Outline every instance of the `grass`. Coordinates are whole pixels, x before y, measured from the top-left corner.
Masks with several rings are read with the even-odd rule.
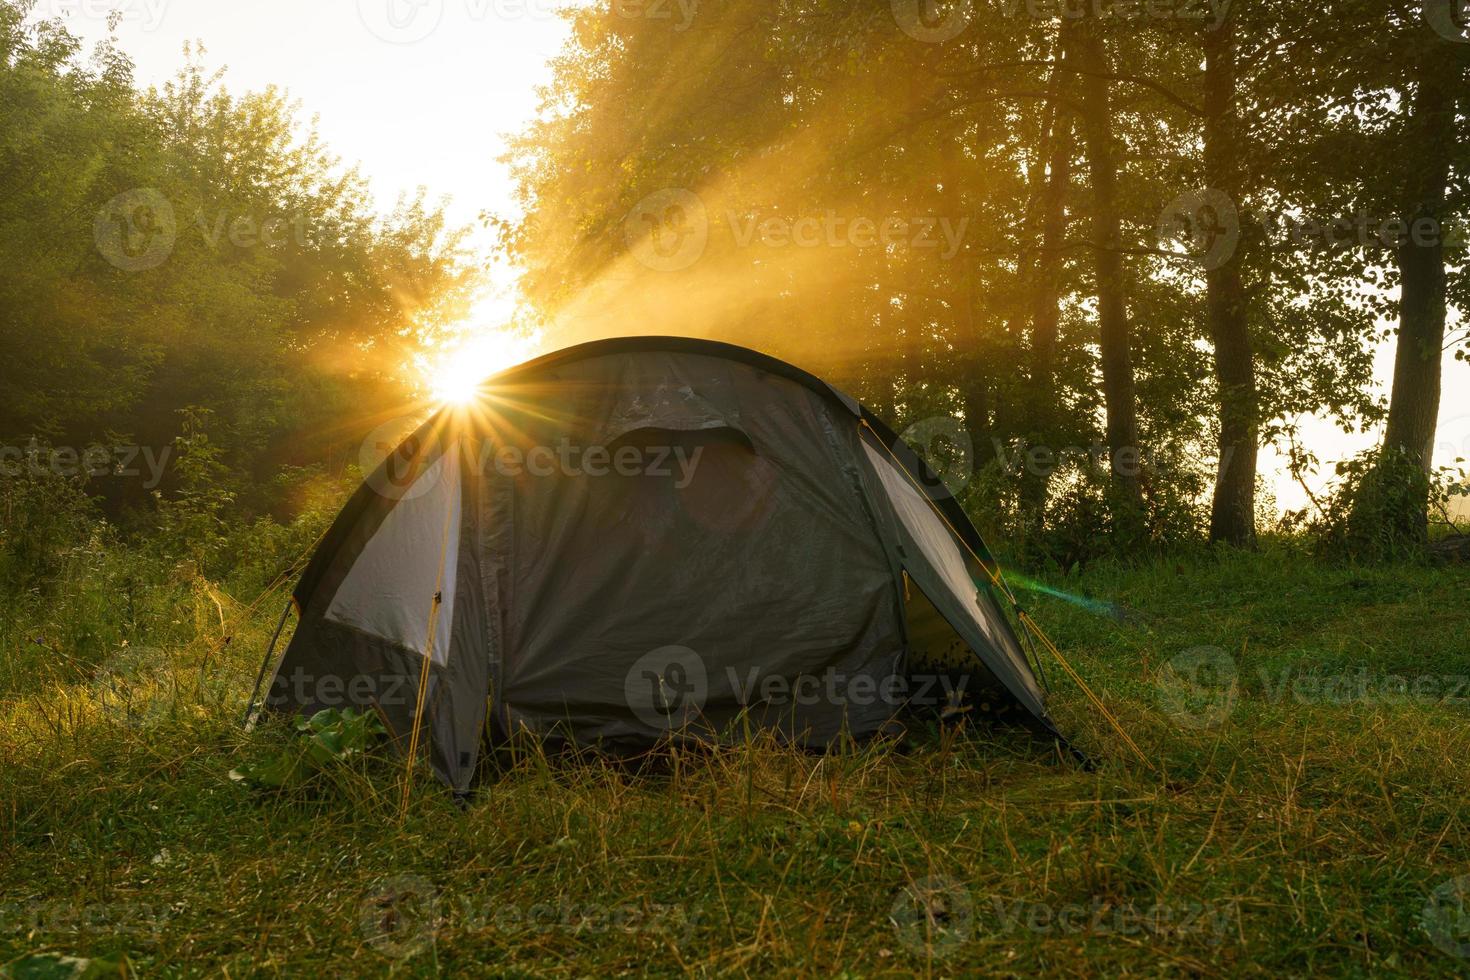
[[[1470,873],[1470,681],[1470,577],[1464,569],[1327,567],[1287,552],[1103,570],[1048,583],[1058,591],[1119,604],[1113,619],[1058,598],[1035,598],[1031,608],[1157,768],[1137,762],[1095,709],[1052,669],[1056,718],[1100,764],[1090,773],[1009,732],[927,737],[819,758],[758,742],[716,754],[675,755],[654,775],[525,755],[460,809],[426,778],[415,789],[406,819],[398,821],[399,766],[369,757],[327,772],[301,793],[252,791],[226,778],[232,767],[280,749],[278,731],[240,732],[235,721],[275,614],[263,609],[228,647],[216,651],[221,619],[239,611],[223,594],[184,581],[157,610],[164,636],[141,657],[49,662],[44,679],[0,665],[0,927],[0,963],[43,950],[94,958],[123,954],[141,976],[671,974],[861,976],[1004,974],[1457,976],[1470,972],[1470,960],[1439,947],[1470,946],[1470,912],[1458,916],[1447,883]],[[35,663],[34,631],[7,628],[0,656]]]

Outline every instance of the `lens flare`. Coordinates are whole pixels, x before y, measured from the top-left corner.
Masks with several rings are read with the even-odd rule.
[[[1024,590],[1058,599],[1093,613],[1106,616],[1122,623],[1127,617],[1126,610],[1120,605],[1070,593],[1029,578],[1009,570],[1005,575],[1008,582]]]
[[[539,339],[497,328],[463,337],[431,355],[420,359],[419,369],[434,400],[445,405],[466,405],[474,402],[480,395],[483,382],[495,374],[533,357],[537,350]]]

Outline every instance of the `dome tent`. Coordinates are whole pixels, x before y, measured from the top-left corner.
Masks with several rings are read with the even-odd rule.
[[[442,409],[396,450],[354,495],[322,541],[293,593],[299,624],[273,677],[264,703],[274,711],[301,713],[352,706],[376,709],[402,749],[416,750],[422,730],[435,771],[456,790],[468,788],[486,730],[493,739],[513,732],[615,747],[649,746],[674,731],[705,740],[753,723],[810,747],[876,734],[907,707],[995,706],[1064,744],[1048,717],[1041,685],[1002,607],[1003,588],[988,550],[961,509],[912,450],[860,404],[806,372],[755,351],[711,341],[647,336],[589,343],[535,359],[488,380],[474,405]]]

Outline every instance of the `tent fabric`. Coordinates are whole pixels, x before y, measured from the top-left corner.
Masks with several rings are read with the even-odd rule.
[[[702,660],[708,689],[700,691],[704,720],[717,729],[745,714],[802,741],[825,744],[845,733],[870,734],[892,715],[892,707],[857,697],[803,706],[800,711],[745,693],[769,676],[788,678],[829,672],[859,687],[893,674],[903,643],[888,557],[862,506],[860,489],[852,480],[832,479],[855,448],[850,418],[842,441],[831,404],[804,387],[719,358],[651,352],[641,358],[589,358],[557,373],[571,410],[549,418],[516,408],[528,402],[512,387],[504,393],[501,425],[515,445],[605,446],[628,434],[628,418],[656,434],[642,439],[648,471],[634,476],[496,476],[494,521],[511,529],[496,558],[514,570],[496,604],[506,611],[504,640],[495,659],[500,725],[544,734],[561,725],[578,741],[647,742],[660,734],[624,702],[624,677],[642,655],[667,646],[689,650]],[[695,461],[685,486],[679,460]]]
[[[322,710],[355,707],[378,711],[398,746],[407,746],[414,720],[432,584],[413,601],[423,600],[423,630],[397,640],[328,618],[327,612],[365,554],[371,558],[371,544],[396,509],[423,498],[404,487],[429,488],[400,474],[428,473],[455,444],[445,420],[436,417],[415,433],[359,489],[319,546],[293,594],[299,613],[298,626],[266,693],[266,706],[276,711],[306,715]],[[449,641],[431,660],[426,701],[431,707],[424,724],[434,770],[455,789],[467,788],[473,775],[486,714],[489,671],[484,655],[489,617],[480,575],[478,527],[462,514],[448,550],[456,556],[435,632]],[[445,550],[442,523],[406,548],[428,555],[425,576],[436,575],[434,564]],[[458,478],[460,499],[475,500],[480,492],[474,466],[460,465],[444,473]],[[381,600],[387,604],[394,580],[385,577]],[[433,486],[447,490],[442,480]]]
[[[671,338],[624,338],[560,351],[488,381],[478,404],[435,414],[356,493],[322,543],[295,590],[301,620],[274,678],[268,705],[291,713],[354,705],[375,707],[404,745],[411,726],[437,585],[441,592],[425,705],[430,758],[441,777],[460,790],[470,784],[486,727],[493,738],[515,733],[618,748],[645,747],[674,731],[711,739],[736,726],[763,726],[796,743],[819,747],[880,732],[908,702],[903,679],[910,650],[904,575],[909,576],[972,653],[979,681],[1009,694],[1044,730],[1051,730],[1040,688],[977,560],[990,561],[979,535],[915,454],[851,398],[786,363],[731,345]]]
[[[436,591],[442,589],[445,599],[436,619],[432,659],[441,666],[447,663],[453,615],[460,532],[461,486],[457,449],[452,448],[419,476],[367,543],[328,607],[325,618],[425,655],[429,653],[429,625]],[[445,547],[427,546],[443,538]]]
[[[930,502],[887,455],[878,451],[865,441],[862,445],[898,520],[905,553],[904,567],[957,632],[977,651],[985,650],[991,655],[982,658],[993,673],[1033,714],[1044,716],[1043,694],[1007,621],[987,588],[975,580],[984,573],[972,567],[953,532],[947,528]]]

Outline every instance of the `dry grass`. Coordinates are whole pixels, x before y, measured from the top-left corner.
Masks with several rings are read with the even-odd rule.
[[[1423,913],[1436,887],[1470,872],[1469,686],[1455,692],[1447,679],[1470,674],[1464,571],[1327,569],[1276,556],[1093,574],[1059,587],[1121,602],[1139,615],[1119,626],[1054,600],[1036,609],[1159,768],[1143,768],[1074,691],[1056,691],[1058,720],[1103,764],[1092,774],[1009,732],[886,743],[821,758],[760,742],[717,753],[674,754],[655,772],[527,754],[483,787],[465,812],[426,781],[399,825],[394,764],[378,758],[322,776],[306,791],[286,796],[247,790],[225,778],[230,767],[276,748],[278,732],[240,733],[233,725],[270,612],[224,652],[205,657],[219,628],[212,600],[200,590],[176,618],[197,624],[197,636],[165,651],[129,689],[139,710],[120,712],[91,673],[0,693],[0,962],[44,948],[87,956],[124,952],[142,975],[483,974],[998,975],[1459,975],[1470,963],[1435,946],[1470,942],[1470,918],[1446,917],[1427,932]],[[1206,685],[1177,698],[1178,654],[1201,645],[1228,651],[1238,670],[1235,701]],[[1438,696],[1396,697],[1384,674],[1441,678]],[[1363,677],[1378,684],[1323,697],[1319,678]]]

